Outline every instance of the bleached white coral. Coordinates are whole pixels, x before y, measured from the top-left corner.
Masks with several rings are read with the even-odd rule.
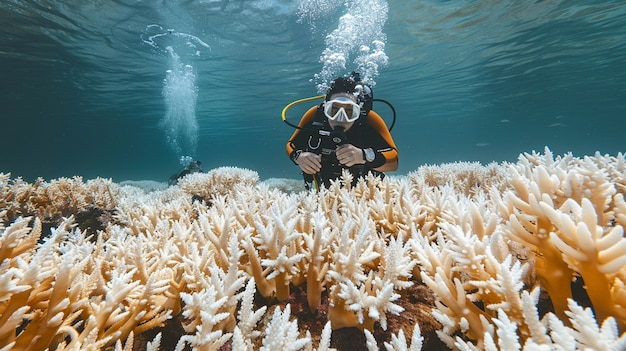
[[[297,265],[306,255],[299,251],[300,244],[299,243],[302,239],[302,234],[295,229],[301,219],[295,208],[285,209],[281,212],[277,206],[270,207],[271,214],[257,216],[254,224],[257,234],[256,240],[258,244],[257,248],[266,253],[261,259],[261,263],[270,273],[264,278],[268,280],[275,280],[276,295],[279,300],[283,301],[288,298],[290,289],[289,282],[293,276],[299,273],[299,268]]]
[[[181,299],[186,303],[182,315],[190,321],[184,327],[187,332],[192,334],[182,336],[177,344],[176,349],[182,351],[186,344],[196,347],[211,349],[217,349],[230,339],[231,333],[224,333],[221,329],[213,330],[219,323],[231,315],[227,312],[220,312],[223,304],[227,301],[228,297],[217,298],[217,293],[212,286],[199,292],[190,294],[181,293]]]
[[[260,351],[293,351],[302,349],[309,343],[311,342],[310,338],[299,338],[298,321],[290,321],[291,309],[289,303],[282,312],[280,307],[276,307],[271,320],[265,330],[265,334]]]
[[[248,282],[242,296],[241,305],[237,316],[239,321],[238,325],[236,328],[238,335],[236,336],[242,340],[240,341],[247,345],[251,345],[253,340],[257,339],[262,333],[255,329],[258,323],[264,314],[268,306],[263,306],[254,312],[253,308],[253,304],[255,289],[255,285],[254,278],[251,278]]]
[[[336,351],[336,349],[330,347],[331,343],[332,331],[331,321],[328,321],[323,328],[319,343],[317,348],[313,347],[312,343],[305,345],[305,351]],[[311,335],[309,329],[306,332],[306,338],[311,340]]]
[[[259,180],[258,173],[251,170],[233,167],[221,167],[211,170],[206,173],[191,173],[182,178],[178,181],[178,185],[185,193],[198,196],[208,200],[216,196],[229,194],[237,186],[253,186],[257,184]]]
[[[581,349],[608,350],[616,351],[626,349],[626,332],[620,337],[616,322],[614,318],[610,317],[603,321],[602,326],[598,328],[598,324],[590,308],[582,308],[574,301],[570,299],[569,304],[570,311],[566,312],[570,318],[573,327],[570,332],[577,342],[577,347]]]
[[[384,281],[391,282],[396,290],[406,289],[414,284],[410,280],[413,268],[417,263],[416,261],[412,259],[410,251],[410,244],[403,242],[402,234],[400,234],[397,239],[391,236],[382,256],[384,264],[383,269],[384,273],[382,279]]]
[[[336,295],[347,303],[347,309],[355,313],[360,323],[364,324],[364,312],[366,312],[367,316],[375,321],[379,321],[383,329],[386,330],[387,324],[386,311],[398,315],[405,309],[394,303],[401,295],[394,292],[394,283],[389,281],[384,281],[376,277],[370,272],[367,279],[358,286],[351,281],[346,279],[339,283],[339,291]]]
[[[424,338],[421,334],[420,328],[418,323],[416,323],[413,330],[411,339],[409,344],[407,344],[406,338],[402,329],[397,334],[392,334],[391,342],[385,342],[384,344],[387,351],[418,351],[422,350],[423,342]],[[366,330],[366,335],[370,336],[371,334]]]
[[[324,214],[319,205],[316,210],[310,215],[310,222],[311,228],[310,233],[303,233],[303,238],[306,245],[305,253],[308,264],[306,272],[307,286],[307,299],[310,311],[315,311],[321,303],[322,293],[326,283],[326,274],[329,266],[327,258],[329,250],[329,244],[333,238],[333,234]]]
[[[279,279],[281,288],[307,285],[319,297],[328,292],[332,329],[355,325],[370,331],[386,325],[389,314],[400,313],[401,290],[422,280],[433,292],[436,301],[431,313],[442,326],[436,333],[450,348],[490,350],[504,347],[534,350],[600,347],[623,349],[625,336],[618,334],[626,320],[623,226],[626,220],[626,204],[620,192],[624,189],[625,158],[556,156],[546,150],[544,155],[534,153],[521,156],[517,164],[466,169],[456,166],[432,167],[434,183],[447,178],[442,184],[429,184],[424,178],[429,172],[409,177],[365,178],[348,187],[348,175],[318,192],[287,194],[264,185],[237,181],[229,190],[203,187],[214,180],[199,180],[197,189],[176,186],[148,193],[102,180],[86,184],[79,178],[30,184],[0,176],[0,344],[15,348],[36,339],[36,348],[79,349],[88,345],[94,349],[131,348],[129,337],[161,325],[171,316],[183,313],[188,331],[178,344],[212,348],[232,339],[233,348],[248,349],[264,341],[270,348],[269,324],[262,321],[264,306],[254,307],[254,288],[271,302]],[[89,238],[68,216],[44,232],[41,216],[61,218],[89,205],[106,206],[116,203],[113,217],[105,228]],[[276,310],[270,332],[295,341],[290,345],[312,350],[311,335],[297,330],[297,321]],[[582,276],[588,292],[601,291],[604,298],[592,298],[594,316],[587,310],[567,306],[572,276]],[[537,307],[540,285],[555,305],[555,313],[547,313],[540,321]],[[205,201],[194,201],[187,190],[207,191]],[[328,348],[331,327],[328,323],[319,350]],[[397,347],[406,342],[397,333]],[[369,340],[368,349],[377,342]]]

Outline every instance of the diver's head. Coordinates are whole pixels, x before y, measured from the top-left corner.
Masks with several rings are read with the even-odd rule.
[[[329,101],[332,95],[338,93],[343,93],[354,94],[357,92],[356,89],[357,83],[353,77],[338,77],[332,82],[330,87],[327,91],[325,99],[327,101]]]
[[[324,115],[328,118],[330,126],[334,129],[337,127],[341,127],[345,130],[349,129],[360,116],[361,106],[357,103],[356,90],[356,81],[352,78],[338,77],[331,85],[326,95],[324,106]]]
[[[202,162],[198,160],[196,161],[190,161],[186,169],[190,171],[191,172],[202,172],[201,163]]]

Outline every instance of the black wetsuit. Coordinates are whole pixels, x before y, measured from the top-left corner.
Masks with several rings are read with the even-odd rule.
[[[374,161],[361,165],[356,165],[348,168],[352,174],[355,182],[362,176],[370,172],[383,176],[381,172],[373,170],[390,161],[397,161],[398,155],[397,149],[383,120],[376,112],[370,111],[365,118],[361,117],[344,133],[336,131],[334,135],[328,120],[319,106],[309,109],[302,118],[299,125],[303,129],[297,129],[287,143],[287,153],[293,161],[297,152],[312,152],[322,156],[322,169],[317,175],[310,175],[304,174],[306,181],[316,177],[318,181],[326,187],[330,186],[330,181],[340,177],[343,169],[347,168],[338,162],[335,151],[340,144],[351,144],[361,149],[372,148],[376,156]],[[320,135],[320,130],[325,131],[331,135]]]

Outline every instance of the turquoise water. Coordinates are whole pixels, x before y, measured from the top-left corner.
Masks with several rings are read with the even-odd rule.
[[[626,151],[626,1],[352,1],[348,4],[326,0],[285,1],[226,0],[152,1],[111,0],[89,1],[36,1],[3,0],[0,5],[0,171],[29,180],[79,175],[86,178],[141,179],[165,180],[178,169],[181,155],[200,159],[205,170],[221,166],[239,166],[257,171],[262,178],[276,177],[299,178],[298,169],[284,156],[284,143],[293,130],[281,121],[281,109],[292,100],[316,95],[331,77],[360,69],[374,86],[375,96],[392,102],[397,111],[397,121],[392,132],[400,151],[400,175],[424,165],[458,161],[515,161],[520,153],[549,148],[556,154],[590,155],[597,151],[614,155]],[[290,109],[287,118],[295,123],[308,105]],[[391,123],[390,109],[375,103],[375,109]]]

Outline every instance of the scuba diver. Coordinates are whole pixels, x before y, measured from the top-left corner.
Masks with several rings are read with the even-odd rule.
[[[177,173],[169,177],[168,185],[176,185],[178,182],[178,180],[189,174],[194,173],[199,173],[203,172],[202,168],[200,167],[201,163],[200,161],[193,161],[190,157],[186,158],[181,158],[181,163],[185,162],[187,164],[180,169]]]
[[[286,145],[286,151],[290,159],[301,168],[305,181],[305,187],[310,190],[314,185],[317,190],[322,186],[328,187],[331,181],[340,177],[343,169],[347,169],[353,176],[354,183],[361,177],[371,173],[377,176],[385,177],[383,172],[394,171],[398,168],[398,150],[383,119],[376,112],[372,111],[373,93],[370,87],[362,83],[358,73],[353,72],[350,77],[339,77],[332,83],[325,96],[324,102],[309,109],[303,116],[297,126],[290,124],[284,117],[285,111],[293,104],[322,97],[309,98],[292,103],[283,109],[283,120],[296,129]],[[395,122],[395,111],[389,103],[383,100],[375,100],[385,102],[393,109]]]

